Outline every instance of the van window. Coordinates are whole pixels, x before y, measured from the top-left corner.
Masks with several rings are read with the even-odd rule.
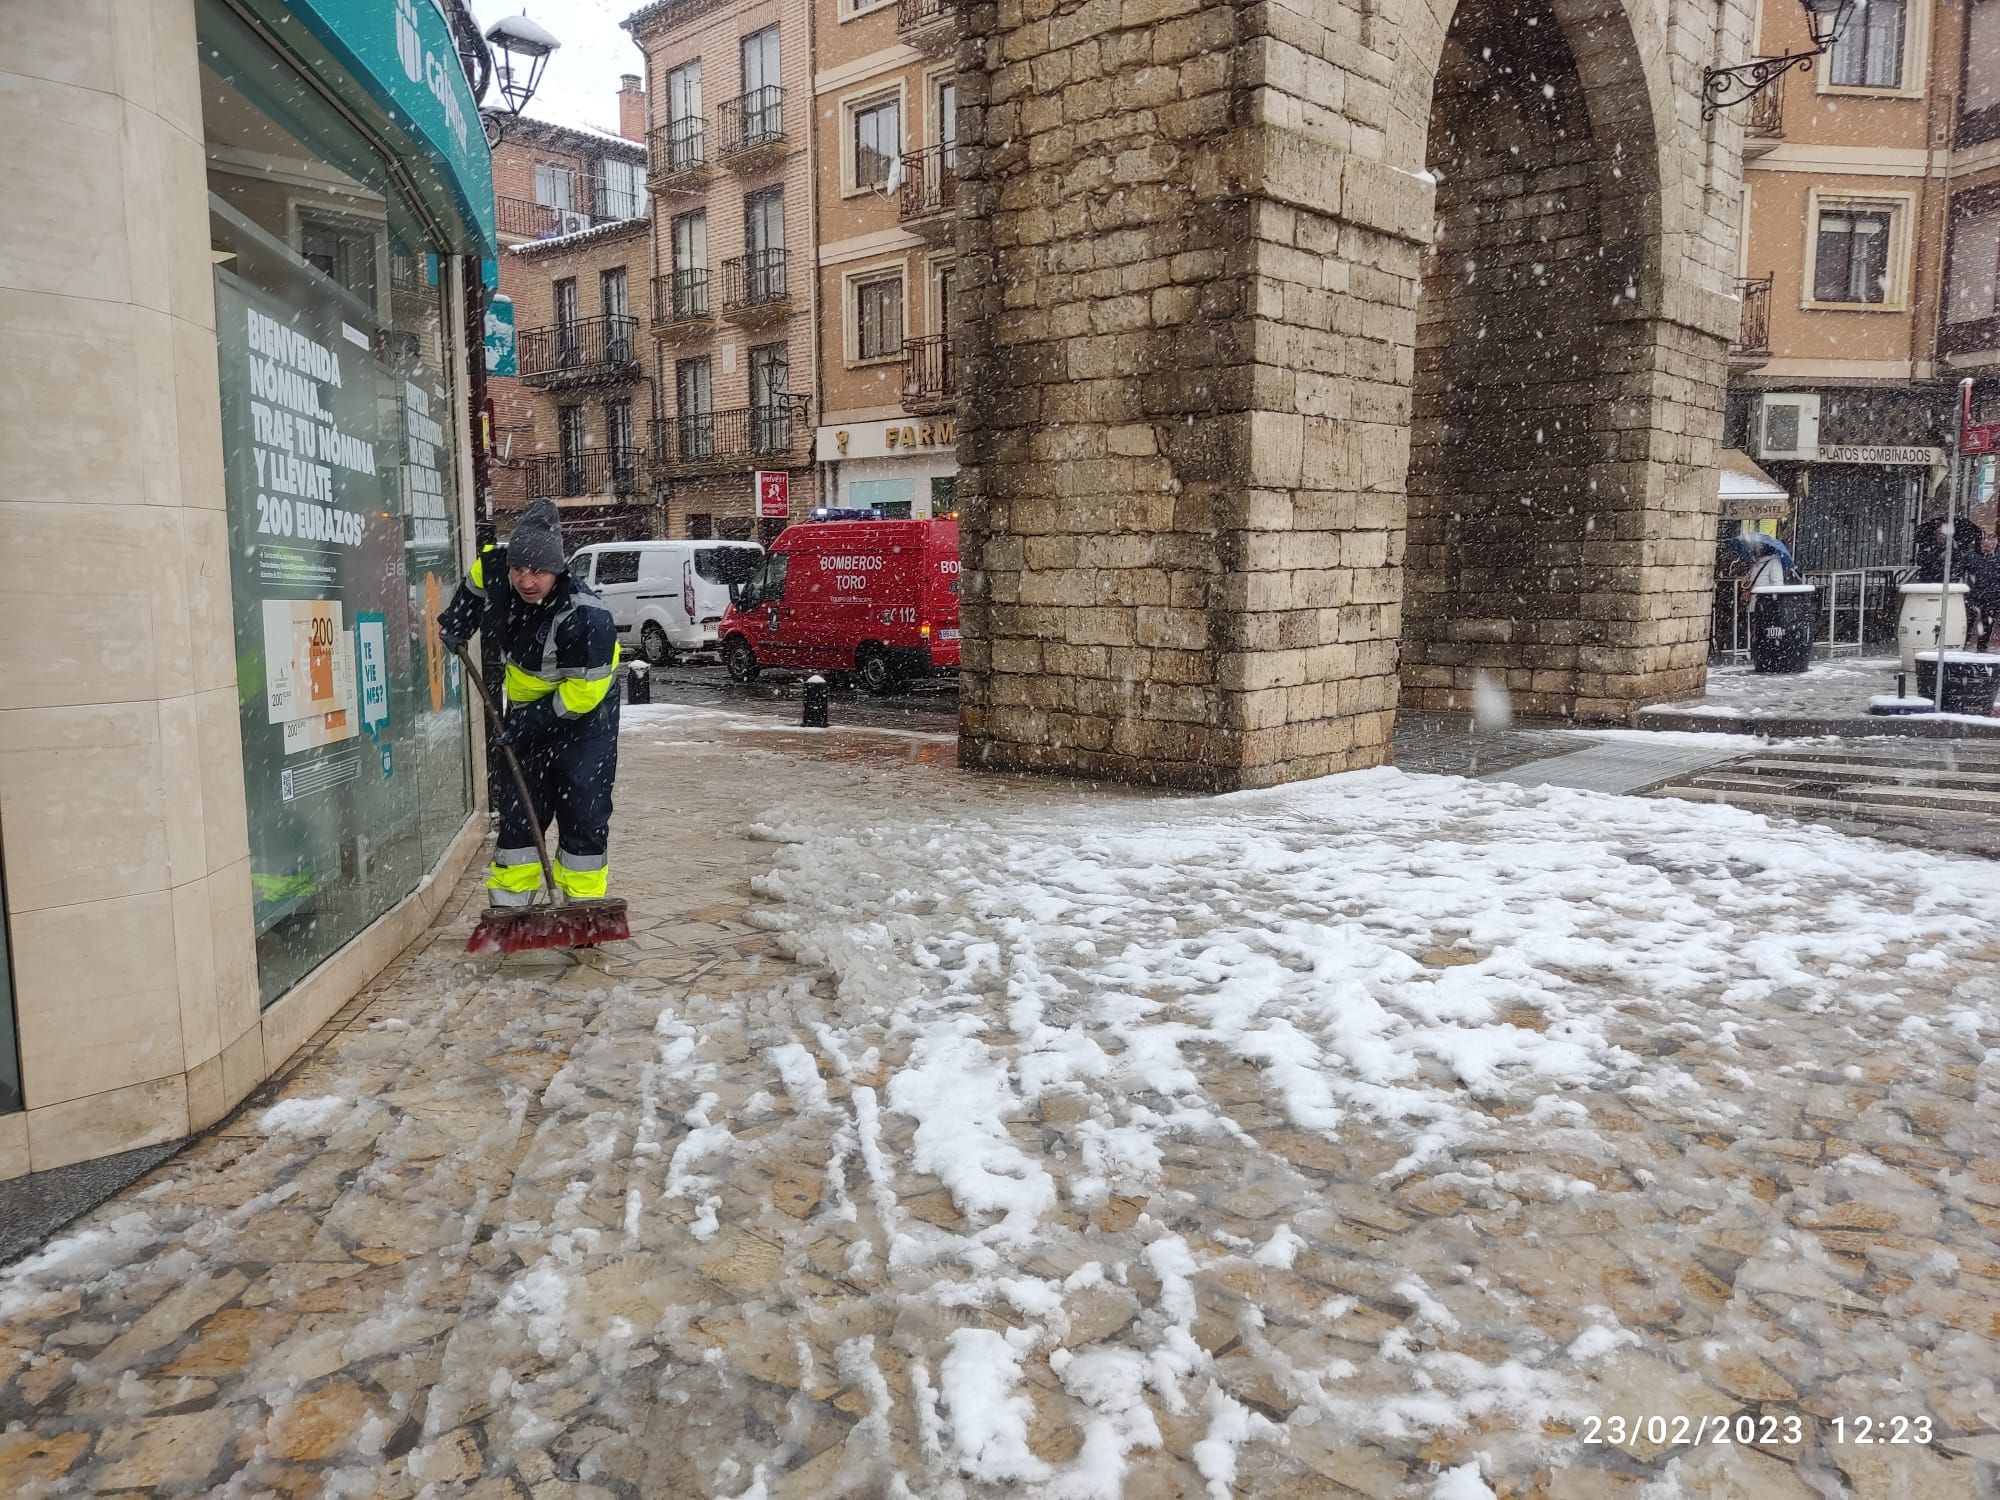
[[[722,583],[726,581],[722,574],[721,563],[721,554],[725,549],[710,547],[697,550],[694,555],[694,567],[696,576],[709,583]]]
[[[756,579],[750,586],[747,605],[751,607],[779,601],[783,598],[789,565],[789,555],[766,556]]]
[[[637,582],[639,575],[639,553],[635,550],[599,552],[595,580],[599,585]]]

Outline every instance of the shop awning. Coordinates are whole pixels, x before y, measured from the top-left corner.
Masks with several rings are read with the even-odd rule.
[[[1719,520],[1781,520],[1789,517],[1791,499],[1788,492],[1769,477],[1747,454],[1735,449],[1723,449],[1719,465]]]

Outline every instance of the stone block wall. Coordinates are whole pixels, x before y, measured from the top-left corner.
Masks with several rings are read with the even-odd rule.
[[[1680,131],[1698,108],[1699,71],[1661,44],[1662,17],[1598,0],[1560,0],[1534,18],[1469,1],[1384,14],[1372,4],[1199,6],[1187,0],[1010,0],[973,11],[963,71],[960,341],[970,378],[960,426],[966,572],[961,738],[966,761],[1215,788],[1254,786],[1385,760],[1402,667],[1420,703],[1449,702],[1473,669],[1501,670],[1533,709],[1613,717],[1700,684],[1728,285],[1716,217],[1735,180],[1714,137]],[[1439,117],[1469,140],[1506,114],[1515,133],[1437,196],[1432,83]],[[1448,247],[1472,235],[1501,274],[1467,299],[1448,276]],[[1526,533],[1505,509],[1530,492],[1562,526]],[[1461,358],[1454,329],[1469,316],[1494,324],[1485,356]],[[1484,34],[1515,37],[1513,71],[1490,69]],[[1443,60],[1452,27],[1489,76]],[[1417,538],[1405,611],[1406,528]]]

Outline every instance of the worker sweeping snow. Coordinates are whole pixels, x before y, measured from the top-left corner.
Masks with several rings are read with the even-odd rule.
[[[518,774],[495,778],[499,831],[487,884],[493,910],[470,946],[475,951],[510,951],[525,947],[574,946],[625,936],[623,903],[607,902],[609,826],[616,770],[619,717],[615,678],[618,654],[614,620],[599,598],[567,571],[556,506],[540,499],[525,508],[505,548],[505,576],[496,576],[496,550],[483,552],[438,620],[444,645],[459,656],[476,631],[503,663],[504,721],[490,740]],[[560,828],[553,862],[547,859],[544,835],[552,816]],[[544,888],[547,868],[563,904],[535,908],[538,898],[558,899]]]

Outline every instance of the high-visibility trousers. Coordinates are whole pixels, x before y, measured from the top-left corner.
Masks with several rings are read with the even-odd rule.
[[[552,860],[554,879],[565,894],[574,899],[602,898],[608,891],[608,840],[617,757],[617,718],[614,710],[607,725],[593,721],[589,734],[573,737],[562,725],[546,736],[514,746],[545,834],[553,820],[559,828]],[[543,882],[529,815],[521,803],[513,778],[503,765],[497,781],[498,838],[486,887],[495,906],[526,905],[541,891]]]

